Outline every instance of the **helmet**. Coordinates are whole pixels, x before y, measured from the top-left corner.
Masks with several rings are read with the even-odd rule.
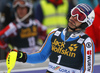
[[[84,29],[89,26],[91,26],[94,20],[95,16],[94,10],[88,5],[83,3],[79,4],[72,9],[71,12],[72,17],[73,16],[77,16],[77,20],[80,22],[82,22],[81,26],[80,27]],[[84,25],[84,23],[85,23],[85,24]]]
[[[19,18],[16,12],[15,13],[16,20],[19,22],[23,21],[29,17],[32,13],[32,7],[33,7],[30,1],[32,0],[14,0],[13,5],[14,9],[15,8],[18,6],[24,7],[28,7],[29,8],[28,12],[23,18]]]

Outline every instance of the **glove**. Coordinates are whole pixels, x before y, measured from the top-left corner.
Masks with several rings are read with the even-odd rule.
[[[17,54],[16,62],[17,61],[25,63],[27,59],[27,54],[25,52],[19,51],[15,49],[13,49],[13,51],[12,49],[10,53],[8,52],[6,59],[7,59],[9,54],[13,52],[16,52]],[[12,53],[11,55],[13,55]]]
[[[17,61],[25,63],[27,59],[27,54],[21,51],[18,51],[17,54]]]
[[[10,73],[13,68],[14,68],[16,61],[23,62],[23,63],[26,62],[27,56],[27,54],[21,51],[18,51],[14,49],[14,50],[9,53],[8,54],[6,58],[6,62],[7,68],[8,69],[7,73]]]

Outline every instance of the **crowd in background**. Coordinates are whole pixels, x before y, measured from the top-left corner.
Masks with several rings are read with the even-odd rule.
[[[51,6],[51,8],[46,8],[45,4],[46,5],[47,4],[43,1],[47,1],[45,0],[32,0],[33,6],[33,13],[32,17],[39,20],[43,25],[47,27],[47,35],[49,34],[52,29],[62,27],[60,26],[66,27],[67,25],[67,21],[66,16],[67,18],[70,17],[70,10],[76,5],[80,3],[85,3],[89,5],[94,9],[98,4],[98,0],[58,0],[59,1],[58,3],[54,1],[58,1],[56,0],[47,0],[48,4],[50,1],[53,5],[54,11]],[[0,30],[1,30],[6,27],[9,23],[15,20],[15,15],[14,11],[15,11],[13,8],[13,1],[15,0],[0,0]],[[53,12],[58,12],[58,15],[60,14],[62,15],[58,17],[58,16],[52,15],[52,13],[55,13]],[[64,7],[61,8],[62,3],[65,4]],[[2,51],[0,48],[0,55]],[[65,11],[63,11],[63,10],[65,6]],[[57,19],[57,21],[53,21],[56,19]],[[48,10],[43,9],[45,8]],[[51,5],[47,6],[48,7]],[[3,52],[2,55],[3,57]],[[62,12],[61,10],[62,8]],[[87,31],[89,31],[88,29]],[[56,10],[58,11],[55,11]],[[51,14],[51,17],[50,15]],[[54,16],[56,17],[53,17]],[[50,27],[52,28],[49,28]],[[100,31],[100,28],[99,29]]]
[[[5,25],[8,25],[8,23],[14,20],[14,12],[13,5],[12,5],[14,0],[0,0],[0,26],[3,26],[1,27],[0,28],[7,26]],[[63,1],[68,1],[69,3],[68,2],[69,6],[69,9],[68,14],[72,8],[76,5],[80,3],[85,3],[89,5],[94,9],[97,5],[98,4],[98,0],[65,0]],[[41,23],[42,21],[43,16],[42,14],[40,18],[37,16],[41,13],[36,11],[38,10],[37,9],[39,6],[40,1],[44,1],[42,0],[32,0],[33,4],[33,10],[35,17],[39,20],[40,20]],[[39,14],[38,15],[38,13],[39,13]]]

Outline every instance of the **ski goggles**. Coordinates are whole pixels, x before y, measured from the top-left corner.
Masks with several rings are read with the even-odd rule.
[[[75,9],[74,7],[71,11],[71,15],[73,16],[77,16],[77,19],[78,21],[84,23],[82,22],[86,22],[87,18],[86,14],[80,10],[80,9],[75,7]]]
[[[23,7],[27,4],[26,3],[24,0],[15,0],[13,3],[13,7],[17,7],[15,6],[19,5]]]

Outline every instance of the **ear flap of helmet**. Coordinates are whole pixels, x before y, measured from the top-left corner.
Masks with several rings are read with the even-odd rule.
[[[88,18],[86,22],[88,25],[89,26],[91,26],[94,20],[95,17],[95,13],[93,9],[92,12],[88,15],[87,19]]]

